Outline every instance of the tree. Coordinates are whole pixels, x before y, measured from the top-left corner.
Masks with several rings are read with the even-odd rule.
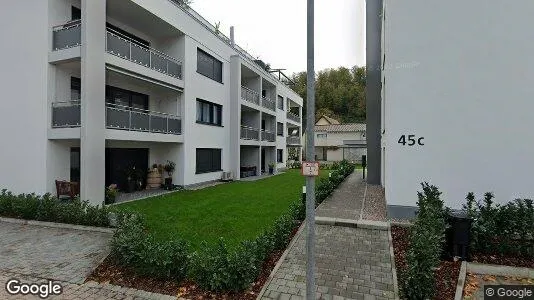
[[[327,69],[320,71],[316,74],[315,95],[315,100],[316,118],[325,114],[346,123],[349,122],[364,122],[366,118],[365,91],[366,77],[365,68],[355,66],[349,69],[344,67],[333,69]],[[307,76],[305,71],[292,74],[291,79],[295,83],[291,88],[304,99],[303,115],[306,113],[307,89]],[[303,126],[305,126],[306,119],[303,117]]]

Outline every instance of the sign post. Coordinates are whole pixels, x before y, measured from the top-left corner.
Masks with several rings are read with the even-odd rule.
[[[306,299],[316,299],[314,270],[315,264],[315,176],[317,176],[319,171],[319,165],[315,160],[314,132],[315,118],[315,82],[314,59],[314,0],[307,0],[307,93],[306,116],[306,162],[303,163],[302,170],[302,174],[306,176],[306,225],[307,229],[306,244]]]

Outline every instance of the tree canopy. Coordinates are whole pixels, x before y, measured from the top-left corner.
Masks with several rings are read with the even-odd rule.
[[[316,120],[323,115],[327,115],[336,119],[343,123],[360,122],[365,122],[366,116],[365,90],[366,78],[365,67],[359,67],[355,66],[350,69],[343,67],[335,69],[327,69],[320,71],[316,74],[315,98]],[[303,115],[306,111],[307,93],[307,83],[306,72],[300,72],[292,74],[291,79],[295,83],[291,88],[304,99]],[[302,122],[306,122],[305,117]]]

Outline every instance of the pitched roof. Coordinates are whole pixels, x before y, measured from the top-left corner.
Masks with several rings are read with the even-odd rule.
[[[330,117],[326,115],[322,115],[320,119],[319,117],[319,121],[321,118],[325,118],[329,123],[333,125],[338,124],[339,124],[341,123],[337,120]]]
[[[322,125],[316,125],[315,127],[315,131],[330,132],[365,132],[366,130],[366,124],[364,123],[349,123],[348,124],[344,124]]]

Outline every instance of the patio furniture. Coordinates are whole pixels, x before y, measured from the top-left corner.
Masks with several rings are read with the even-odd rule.
[[[60,200],[71,200],[75,199],[75,197],[79,195],[80,191],[79,187],[79,183],[77,182],[62,181],[56,180],[55,182],[56,186],[57,198]]]

